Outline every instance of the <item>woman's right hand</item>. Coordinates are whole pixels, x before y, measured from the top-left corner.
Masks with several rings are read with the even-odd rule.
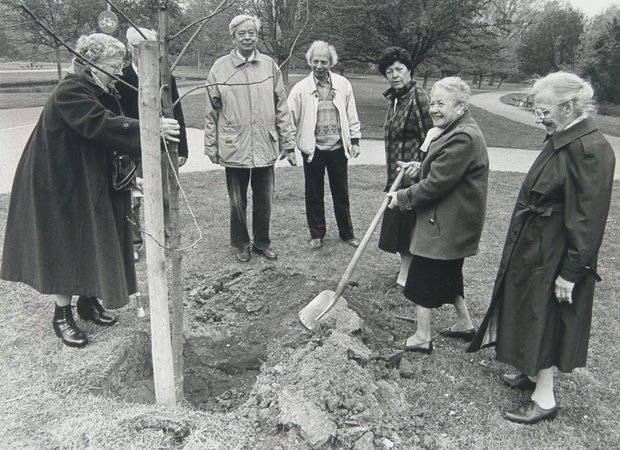
[[[388,208],[391,209],[397,208],[398,207],[398,203],[397,192],[389,192],[388,191],[387,196],[390,200],[388,204]]]
[[[163,117],[165,118],[161,118],[160,125],[160,133],[161,137],[167,141],[174,142],[179,142],[178,136],[180,135],[180,126],[177,120],[171,118],[167,118]]]

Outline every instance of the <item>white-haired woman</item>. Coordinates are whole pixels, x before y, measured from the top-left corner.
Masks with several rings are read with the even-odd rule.
[[[575,368],[585,366],[589,339],[596,272],[598,252],[603,236],[610,202],[615,162],[614,152],[598,129],[593,117],[593,90],[588,83],[572,73],[557,72],[538,80],[532,89],[536,119],[547,129],[548,139],[544,148],[525,177],[513,213],[489,309],[468,351],[474,351],[487,346],[496,346],[497,360],[511,365],[521,372],[517,375],[503,374],[503,381],[511,387],[534,390],[530,402],[504,413],[510,421],[529,424],[555,417],[558,409],[554,395],[553,382],[554,365],[562,372],[570,372]]]
[[[485,217],[489,167],[487,148],[483,135],[468,110],[470,87],[458,77],[447,77],[436,82],[431,90],[429,111],[435,127],[429,131],[422,146],[428,151],[416,175],[415,168],[420,163],[411,163],[404,165],[415,183],[408,188],[387,195],[392,199],[388,207],[403,210],[415,210],[417,216],[413,229],[410,247],[412,258],[404,289],[404,296],[416,304],[417,320],[417,330],[405,342],[405,350],[430,354],[433,349],[431,330],[431,310],[446,304],[453,304],[457,315],[456,322],[441,334],[450,337],[471,340],[475,332],[465,302],[462,269],[464,258],[477,253]]]
[[[120,115],[120,108],[112,90],[113,74],[121,74],[126,47],[119,41],[107,35],[99,33],[80,37],[76,49],[82,58],[74,60],[74,70],[61,81],[48,99],[23,153],[15,174],[7,220],[0,277],[6,280],[26,283],[41,293],[54,295],[56,302],[52,328],[67,346],[82,347],[89,343],[86,334],[76,325],[71,308],[71,296],[78,295],[77,310],[81,318],[102,325],[111,325],[117,321],[100,303],[101,298],[107,308],[119,308],[127,303],[129,295],[136,292],[136,283],[130,223],[130,192],[113,190],[111,163],[114,153],[135,156],[140,156],[140,137],[138,121]],[[166,138],[176,140],[178,125],[173,119],[162,122],[162,131]]]
[[[340,240],[356,248],[361,242],[355,238],[351,217],[348,184],[348,159],[359,156],[360,126],[352,86],[348,80],[330,70],[338,61],[337,54],[333,46],[323,41],[314,41],[305,55],[312,72],[292,88],[288,100],[289,105],[297,131],[296,143],[303,156],[304,167],[306,216],[310,234],[310,246],[316,249],[321,247],[326,234],[326,226],[324,202],[324,178],[327,171]]]

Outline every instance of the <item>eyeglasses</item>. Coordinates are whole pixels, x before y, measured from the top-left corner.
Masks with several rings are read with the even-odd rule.
[[[549,112],[554,108],[563,104],[567,102],[562,102],[545,109],[537,108],[533,109],[533,114],[538,118],[543,120],[545,119],[548,112]]]
[[[112,68],[114,73],[119,74],[117,73],[122,73],[123,68],[127,66],[127,64],[124,60],[123,62],[114,64],[104,63],[99,64],[105,66]]]

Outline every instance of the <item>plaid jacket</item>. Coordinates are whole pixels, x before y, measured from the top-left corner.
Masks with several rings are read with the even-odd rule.
[[[391,88],[382,94],[390,101],[387,109],[384,127],[387,174],[387,183],[384,191],[389,190],[397,175],[397,161],[422,161],[424,154],[419,149],[425,138],[427,132],[433,125],[429,112],[429,105],[430,99],[427,93],[416,85],[416,82],[412,80],[401,93]],[[399,189],[407,188],[413,184],[412,180],[406,175]],[[393,107],[396,100],[396,108]]]

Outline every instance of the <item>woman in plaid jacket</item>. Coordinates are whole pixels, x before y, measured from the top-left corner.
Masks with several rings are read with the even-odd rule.
[[[382,94],[389,100],[384,127],[387,174],[386,192],[397,177],[397,161],[409,162],[413,161],[422,162],[425,153],[419,149],[429,131],[433,126],[429,111],[429,98],[427,93],[416,85],[411,73],[412,63],[409,53],[400,47],[388,47],[381,55],[378,66],[379,72],[386,77],[391,87]],[[401,262],[397,283],[404,287],[412,257],[409,251],[412,230],[415,219],[415,210],[401,212],[397,209],[387,209],[383,218],[378,248],[387,252],[400,254]],[[406,175],[398,189],[405,189],[412,185],[412,179]]]

